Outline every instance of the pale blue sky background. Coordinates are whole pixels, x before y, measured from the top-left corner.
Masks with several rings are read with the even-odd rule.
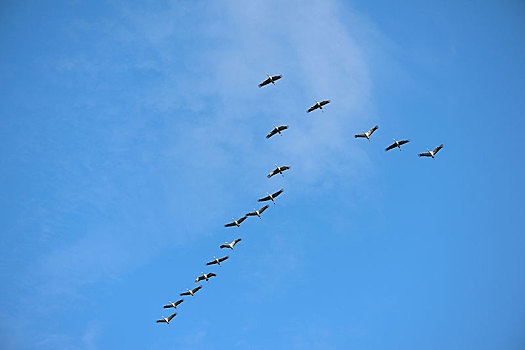
[[[3,1],[0,5],[0,221],[0,348],[5,349],[468,349],[525,349],[525,234],[523,228],[524,161],[522,156],[525,100],[525,3],[518,1],[402,1],[256,1],[44,2]],[[153,322],[166,313],[161,307],[189,286],[201,271],[219,274],[192,299],[184,302],[170,328]],[[257,206],[257,197],[283,187],[285,192],[260,221],[251,217],[240,230],[221,227],[233,216],[238,217]],[[209,258],[220,255],[219,244],[242,236],[243,240],[222,269],[203,266]],[[305,114],[314,97],[333,100],[324,113]],[[286,177],[265,178],[275,162],[293,166]],[[266,73],[285,75],[277,87],[256,88]],[[353,134],[376,124],[380,126],[371,143],[353,138]],[[263,138],[275,122],[291,125],[283,137]],[[382,150],[395,138],[411,138],[403,152]],[[436,160],[418,158],[416,154],[445,143]]]

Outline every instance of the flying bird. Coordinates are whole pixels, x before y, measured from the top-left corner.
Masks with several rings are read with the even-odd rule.
[[[274,135],[278,133],[278,134],[282,136],[282,134],[281,132],[289,128],[288,127],[287,125],[283,125],[278,127],[276,127],[274,123],[274,129],[267,134],[266,137],[268,139]]]
[[[406,140],[396,141],[394,138],[394,143],[389,146],[384,150],[387,151],[388,151],[397,147],[401,152],[401,148],[400,146],[409,142],[410,142],[410,140]]]
[[[228,248],[234,251],[234,246],[239,242],[243,240],[241,238],[237,238],[239,239],[236,239],[232,242],[231,243],[225,242],[225,244],[221,245],[220,248]]]
[[[419,157],[431,157],[434,159],[435,159],[435,155],[439,150],[443,148],[443,144],[441,144],[431,151],[427,148],[427,150],[428,152],[418,154]]]
[[[263,83],[258,84],[259,87],[262,87],[271,83],[274,85],[275,85],[275,81],[276,81],[282,78],[282,75],[269,76],[271,75],[267,74],[265,74],[269,77],[267,79],[262,82]]]
[[[178,301],[174,303],[170,301],[169,304],[165,305],[164,308],[174,308],[176,309],[178,305],[182,303],[184,300],[185,299],[182,299],[178,300]]]
[[[288,166],[284,166],[280,167],[275,164],[276,168],[266,176],[269,178],[277,174],[281,174],[284,178],[284,176],[283,172],[290,169],[290,167]]]
[[[191,295],[193,297],[195,293],[201,289],[202,288],[201,284],[200,286],[196,287],[193,289],[192,290],[186,289],[187,291],[188,292],[184,292],[179,295],[181,296],[187,296]]]
[[[226,256],[222,258],[217,259],[214,255],[214,260],[211,261],[205,264],[209,266],[209,265],[218,264],[220,268],[221,266],[221,262],[225,261],[225,260],[229,259],[229,256]]]
[[[209,278],[216,276],[217,275],[211,272],[207,274],[204,274],[202,271],[202,275],[196,278],[198,279],[195,280],[195,284],[203,280],[209,281]]]
[[[261,218],[260,214],[262,214],[267,208],[268,210],[269,205],[265,205],[265,206],[259,209],[260,210],[255,210],[255,207],[254,210],[255,211],[247,213],[246,216],[258,216],[260,220]]]
[[[274,204],[275,206],[275,202],[274,199],[282,193],[285,190],[281,189],[280,190],[272,194],[269,194],[267,191],[267,196],[259,199],[257,200],[260,202],[271,200]]]
[[[178,314],[176,312],[174,313],[168,317],[167,318],[163,316],[161,316],[163,317],[155,322],[157,323],[167,323],[169,326],[169,322]]]
[[[331,102],[330,100],[326,100],[319,102],[314,98],[314,99],[316,102],[316,104],[310,107],[307,111],[307,113],[309,113],[317,109],[321,109],[322,112],[323,110],[323,106]]]
[[[234,220],[230,223],[223,225],[226,227],[230,227],[237,226],[240,230],[240,225],[246,218],[246,216],[244,216],[237,220],[236,221],[233,217],[232,220]]]
[[[361,134],[357,134],[353,136],[356,138],[367,138],[370,142],[370,137],[378,128],[378,126],[376,125],[367,132],[366,132],[363,130],[362,129],[363,133]]]

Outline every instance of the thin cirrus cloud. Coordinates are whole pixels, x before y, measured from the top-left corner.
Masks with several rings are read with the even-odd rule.
[[[40,285],[26,299],[43,298],[54,303],[62,303],[61,297],[78,298],[82,286],[118,279],[135,268],[182,244],[191,244],[201,236],[207,236],[234,212],[250,209],[259,195],[279,188],[285,182],[293,192],[314,192],[352,176],[355,163],[369,162],[364,154],[347,149],[357,122],[365,121],[373,111],[370,100],[372,86],[365,48],[353,33],[366,32],[366,23],[334,1],[288,2],[254,1],[219,4],[186,4],[150,11],[123,4],[117,8],[118,16],[95,23],[76,21],[77,29],[85,35],[104,34],[99,45],[137,53],[123,59],[116,51],[97,54],[61,54],[54,69],[76,77],[89,77],[86,82],[104,88],[123,74],[148,76],[140,86],[129,85],[117,91],[113,99],[90,101],[90,95],[81,97],[82,108],[98,116],[93,119],[76,120],[68,117],[71,128],[95,130],[89,122],[106,124],[96,156],[88,149],[78,147],[81,157],[73,163],[62,157],[61,186],[55,188],[54,198],[62,201],[60,210],[46,209],[46,231],[59,227],[71,231],[71,236],[32,258],[27,264],[32,283]],[[284,179],[265,179],[275,162],[293,166]],[[86,206],[98,208],[92,214],[98,222],[79,227],[75,220]],[[273,124],[289,124],[290,128],[283,137],[264,139]],[[305,113],[314,102],[312,98],[333,100],[324,112]],[[284,74],[276,86],[256,87],[266,74]],[[301,267],[295,262],[302,252],[289,254],[285,262],[291,270]],[[281,264],[276,260],[268,268],[278,271]],[[82,203],[71,213],[66,208],[73,203]],[[42,315],[50,312],[52,305],[45,305]]]

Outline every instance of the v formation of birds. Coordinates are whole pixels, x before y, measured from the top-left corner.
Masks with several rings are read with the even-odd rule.
[[[240,225],[250,216],[256,216],[260,219],[263,212],[270,207],[267,203],[265,206],[248,213],[238,219],[232,218],[232,221],[224,225],[226,227],[236,227],[240,229]],[[267,192],[267,196],[258,199],[258,202],[267,202],[271,201],[275,206],[275,199],[284,192],[284,188],[272,193]],[[366,138],[370,143],[372,134],[379,128],[377,125],[366,131],[362,129],[362,133],[353,135],[356,138]],[[435,159],[435,155],[443,148],[443,143],[431,150],[427,148],[427,152],[419,153],[418,157],[429,157]],[[324,111],[324,107],[332,101],[330,100],[317,101],[314,97],[315,104],[308,109],[306,114],[318,109]],[[279,166],[275,163],[275,168],[267,175],[268,179],[277,174],[284,176],[284,172],[290,169],[290,166]],[[282,132],[288,129],[288,125],[274,126],[274,128],[265,136],[268,139],[277,134],[282,136]],[[394,142],[384,149],[387,151],[397,148],[401,151],[401,146],[411,141],[409,139],[399,140],[394,139]],[[257,86],[262,87],[271,84],[276,85],[275,82],[282,78],[282,75],[271,76],[267,74],[268,78]],[[206,266],[218,265],[220,268],[222,263],[229,259],[229,254],[220,258],[213,257],[213,259],[206,263]],[[216,277],[216,273],[211,272],[203,273],[193,282],[197,284],[201,281],[209,281],[212,277]],[[197,292],[204,287],[199,285],[192,289],[188,289],[184,292],[180,293],[180,297],[187,296],[194,297]],[[231,242],[220,245],[220,249],[230,249],[233,254],[235,245],[242,241],[240,237]],[[184,300],[182,298],[175,302],[170,301],[163,307],[166,309],[176,309]],[[156,321],[158,323],[165,323],[169,325],[171,320],[178,314],[175,312],[167,317],[164,316]]]

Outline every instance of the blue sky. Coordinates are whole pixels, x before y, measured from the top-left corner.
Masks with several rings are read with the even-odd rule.
[[[521,225],[524,170],[522,148],[525,102],[525,5],[518,1],[457,1],[393,3],[389,1],[262,1],[213,3],[201,1],[128,2],[3,2],[0,6],[0,160],[1,164],[0,327],[0,347],[7,349],[187,349],[521,349],[525,347],[525,236]],[[194,298],[183,303],[170,328],[153,322],[166,313],[161,306],[192,285],[197,274],[212,271],[218,274]],[[260,220],[249,218],[240,230],[223,228],[223,224],[258,206],[257,197],[283,187],[285,192]],[[242,236],[243,240],[222,269],[204,266],[207,259],[221,255],[218,245]],[[285,75],[276,87],[256,88],[266,73]],[[286,177],[265,178],[274,163],[292,165]],[[333,99],[324,112],[304,113],[314,99]],[[353,134],[379,123],[372,142],[353,139]],[[443,143],[445,147],[435,160],[418,158],[416,154]],[[403,152],[383,150],[394,138],[411,138]],[[275,123],[290,125],[283,137],[263,138]]]

